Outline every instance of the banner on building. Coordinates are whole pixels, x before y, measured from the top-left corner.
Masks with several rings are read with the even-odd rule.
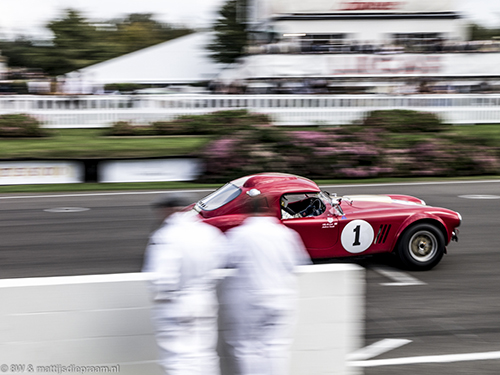
[[[450,0],[348,0],[310,0],[306,1],[300,0],[255,0],[260,6],[262,17],[284,14],[315,14],[338,13],[363,13],[367,12],[371,13],[375,12],[392,13],[408,13],[451,12],[458,11],[454,1]]]
[[[274,78],[296,78],[319,77],[331,78],[342,77],[391,77],[406,76],[433,77],[452,76],[459,77],[470,76],[475,77],[500,75],[500,53],[427,54],[406,54],[399,54],[276,54],[272,55],[266,54],[249,56],[237,69],[223,71],[219,78],[224,83],[240,80],[250,80]]]

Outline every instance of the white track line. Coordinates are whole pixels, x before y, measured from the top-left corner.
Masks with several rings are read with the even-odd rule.
[[[459,198],[470,199],[480,199],[484,200],[493,199],[500,199],[500,196],[496,195],[460,195]]]
[[[413,340],[401,339],[384,339],[366,347],[360,349],[348,355],[347,358],[348,361],[363,361],[375,357],[384,353],[395,349],[407,344]]]
[[[174,190],[154,191],[116,192],[85,193],[63,194],[39,195],[26,195],[4,196],[0,196],[0,200],[17,199],[25,199],[48,198],[60,198],[77,197],[100,196],[109,196],[132,195],[138,195],[159,194],[182,193],[190,193],[207,192],[211,192],[216,189],[200,189],[198,190]]]
[[[98,196],[131,195],[140,195],[153,194],[168,193],[211,192],[217,189],[213,189],[175,190],[149,191],[117,192],[80,193],[66,194],[38,195],[24,195],[0,196],[0,200],[17,199],[53,198],[60,198],[86,196]],[[402,183],[392,183],[370,184],[356,184],[344,185],[340,184],[336,185],[319,185],[323,188],[334,187],[366,187],[401,186],[439,185],[462,184],[493,183],[500,183],[500,179],[498,180],[456,181],[426,182]]]
[[[427,285],[426,283],[406,273],[392,269],[388,267],[373,267],[371,269],[380,274],[394,281],[387,283],[382,283],[379,285],[388,286],[406,286],[423,285]]]
[[[500,179],[496,180],[491,180],[457,181],[447,181],[425,182],[420,182],[398,183],[378,183],[372,184],[368,183],[364,184],[360,183],[361,184],[354,184],[344,185],[340,184],[336,185],[320,185],[324,188],[333,187],[373,187],[396,186],[414,186],[437,185],[444,185],[467,184],[490,183],[500,183]]]
[[[353,361],[349,362],[349,366],[356,367],[377,367],[384,366],[407,365],[413,364],[436,363],[445,363],[469,361],[492,360],[500,359],[500,351],[496,351],[492,352],[470,353],[457,354],[439,355],[425,356],[407,357],[375,360],[359,361]]]

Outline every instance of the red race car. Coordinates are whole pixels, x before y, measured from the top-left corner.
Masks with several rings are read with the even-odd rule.
[[[325,259],[384,253],[395,253],[406,267],[417,270],[428,270],[438,264],[446,251],[446,246],[453,240],[457,240],[458,229],[462,220],[460,214],[448,209],[428,206],[420,199],[405,195],[357,195],[338,197],[321,190],[314,182],[306,178],[294,175],[275,173],[263,173],[240,178],[230,182],[196,203],[192,208],[207,222],[224,231],[240,224],[246,218],[245,209],[247,201],[253,196],[262,194],[266,199],[272,213],[286,225],[299,233],[312,259]]]

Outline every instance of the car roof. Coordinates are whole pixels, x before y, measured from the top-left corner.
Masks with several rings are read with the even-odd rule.
[[[250,189],[254,188],[259,190],[263,193],[271,193],[302,192],[318,192],[320,190],[316,183],[309,179],[297,175],[281,173],[263,173],[246,176],[230,182],[236,186]]]

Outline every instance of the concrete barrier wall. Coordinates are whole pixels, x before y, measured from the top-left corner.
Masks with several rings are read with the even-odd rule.
[[[132,274],[122,274],[0,280],[0,372],[8,374],[27,372],[53,374],[76,373],[117,373],[129,375],[161,375],[157,362],[157,352],[153,328],[150,321],[150,302],[147,289],[146,274]],[[299,307],[300,311],[291,353],[292,375],[360,374],[359,369],[346,367],[346,355],[362,346],[364,321],[364,270],[354,265],[318,265],[302,267],[299,278],[300,290]],[[224,375],[229,375],[226,361],[222,353],[222,365]]]

